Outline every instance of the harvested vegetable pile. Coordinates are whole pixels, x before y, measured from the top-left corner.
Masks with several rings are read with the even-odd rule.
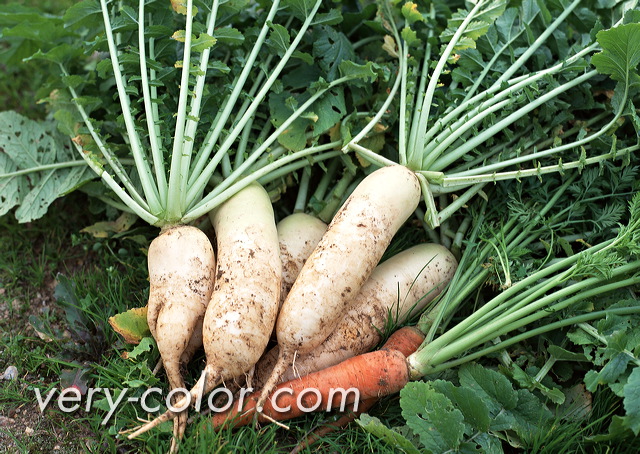
[[[147,306],[109,320],[128,343],[157,347],[164,373],[167,409],[140,426],[118,425],[119,438],[153,437],[151,430],[173,420],[166,447],[174,453],[194,435],[188,424],[203,402],[225,393],[244,403],[211,416],[213,429],[230,432],[240,424],[263,424],[299,417],[312,410],[338,410],[337,428],[355,419],[362,428],[407,452],[503,451],[503,446],[524,447],[553,423],[553,415],[582,424],[564,406],[575,385],[584,382],[583,397],[606,385],[622,400],[624,411],[610,419],[610,439],[640,434],[637,320],[640,310],[634,291],[640,283],[640,199],[637,174],[640,120],[635,104],[640,92],[640,12],[636,1],[564,1],[378,2],[141,0],[137,2],[82,0],[59,18],[14,5],[4,9],[8,50],[50,74],[40,96],[55,126],[34,124],[14,112],[1,112],[0,215],[13,211],[21,223],[41,217],[55,199],[75,189],[85,192],[107,214],[117,212],[136,220],[160,229],[147,250],[149,289]],[[383,397],[400,392],[402,426],[393,428],[366,413]],[[581,378],[551,370],[561,361],[577,361],[584,369]],[[314,433],[295,449],[301,450],[320,436]],[[529,351],[513,361],[515,347]],[[32,33],[37,24],[51,33]]]

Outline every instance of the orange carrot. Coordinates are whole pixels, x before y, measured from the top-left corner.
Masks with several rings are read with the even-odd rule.
[[[333,421],[327,422],[313,431],[292,450],[289,454],[298,454],[303,449],[315,443],[323,437],[340,428],[345,427],[352,422],[361,414],[366,412],[378,402],[379,397],[373,397],[359,402],[357,410],[350,409],[337,419]],[[420,330],[414,327],[405,326],[392,334],[381,348],[389,350],[397,350],[407,356],[416,351],[424,340],[425,336]]]
[[[399,392],[409,380],[405,356],[414,352],[425,338],[420,331],[412,327],[406,327],[394,333],[380,350],[350,358],[339,364],[294,380],[282,383],[276,387],[265,402],[262,412],[258,413],[258,422],[291,420],[312,411],[328,411],[342,404],[362,403],[368,400]],[[212,418],[213,426],[217,428],[230,423],[234,427],[249,424],[256,415],[256,407],[261,391],[250,394],[243,402],[226,411],[215,414]],[[354,411],[358,410],[354,404]]]
[[[382,349],[401,351],[405,356],[408,356],[416,351],[420,346],[424,340],[425,336],[424,333],[414,326],[406,326],[394,331],[381,348]]]

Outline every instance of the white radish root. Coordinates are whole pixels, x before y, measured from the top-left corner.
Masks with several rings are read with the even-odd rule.
[[[201,230],[190,226],[179,226],[166,229],[151,243],[148,253],[148,265],[150,286],[147,319],[150,330],[157,344],[171,389],[184,388],[185,384],[180,369],[182,360],[187,359],[190,349],[189,345],[195,331],[199,329],[212,293],[214,284],[215,256],[210,241]],[[180,439],[186,424],[187,415],[185,411],[174,423],[174,436]],[[172,444],[172,451],[176,447]]]
[[[218,260],[217,261],[215,286],[203,322],[203,340],[207,363],[200,378],[187,397],[174,404],[177,409],[188,405],[188,400],[194,403],[224,380],[231,380],[248,372],[253,367],[265,350],[275,323],[280,297],[282,269],[275,221],[270,199],[265,189],[255,183],[239,192],[212,212],[210,216],[216,235]],[[133,438],[174,417],[175,413],[169,411],[130,434],[128,438]]]
[[[327,225],[322,221],[314,216],[303,213],[294,213],[284,218],[277,224],[277,228],[283,272],[282,276],[281,299],[281,303],[285,299],[304,264],[319,242],[326,231]]]
[[[351,302],[378,263],[396,232],[418,206],[421,192],[417,177],[412,171],[402,166],[389,166],[374,171],[361,182],[336,214],[320,242],[306,262],[281,308],[276,325],[276,332],[279,348],[279,359],[259,398],[257,405],[258,412],[285,370],[292,365],[294,356],[305,354],[315,349],[329,336],[348,309]]]

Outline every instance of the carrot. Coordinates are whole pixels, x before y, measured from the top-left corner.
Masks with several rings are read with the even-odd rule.
[[[325,234],[303,267],[281,308],[276,324],[276,332],[279,348],[279,358],[265,386],[258,407],[265,400],[286,369],[292,365],[295,355],[308,353],[318,347],[332,332],[356,295],[379,261],[395,233],[417,207],[421,193],[417,177],[411,170],[402,166],[395,165],[379,169],[370,174],[359,184],[334,217]]]
[[[240,402],[225,412],[216,413],[212,418],[212,425],[218,428],[230,423],[233,427],[249,424],[257,413],[259,421],[282,421],[301,416],[312,411],[332,410],[341,404],[354,404],[353,411],[357,411],[359,403],[374,399],[400,391],[409,381],[406,357],[417,349],[424,339],[424,335],[414,327],[405,327],[393,334],[382,349],[350,358],[339,364],[305,376],[278,385],[268,397],[261,412],[256,413],[261,392],[252,393],[245,402]],[[388,346],[402,350],[390,349]]]
[[[355,420],[355,418],[361,414],[365,413],[377,403],[379,399],[378,397],[373,397],[364,400],[358,403],[357,410],[354,410],[353,404],[350,409],[335,420],[324,424],[313,431],[292,450],[289,454],[297,454],[303,449],[315,443],[324,436],[338,429],[346,426]],[[405,326],[392,334],[382,347],[384,349],[401,351],[405,357],[416,351],[420,346],[424,340],[425,336],[419,329],[409,326]]]
[[[291,419],[304,415],[312,408],[330,410],[342,403],[353,403],[356,399],[363,400],[378,396],[392,394],[401,390],[409,380],[408,370],[405,356],[400,352],[393,350],[379,350],[349,359],[333,367],[278,385],[268,397],[258,415],[258,421],[264,422],[274,420],[279,421]],[[260,393],[254,393],[245,400],[242,408],[233,407],[234,411],[218,413],[212,417],[213,427],[220,427],[229,421],[234,426],[247,425],[255,416]],[[335,390],[352,390],[342,399],[342,393]]]
[[[393,333],[391,335],[384,344],[381,349],[394,350],[401,352],[403,355],[408,356],[415,352],[421,345],[425,338],[424,333],[414,326],[406,326],[397,330]]]

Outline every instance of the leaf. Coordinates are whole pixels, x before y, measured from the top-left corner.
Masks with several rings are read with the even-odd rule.
[[[130,352],[124,352],[122,355],[123,359],[137,359],[138,356],[144,353],[148,352],[152,350],[156,344],[153,338],[149,336],[150,337],[144,337],[134,349]]]
[[[375,67],[373,62],[368,62],[362,65],[346,59],[339,64],[339,70],[341,77],[348,77],[351,81],[351,85],[358,86],[364,86],[368,83],[369,84],[373,83],[377,78],[377,74],[374,70]]]
[[[88,233],[97,238],[108,238],[110,233],[120,233],[129,230],[138,218],[135,214],[129,213],[123,213],[114,221],[105,221],[99,222],[88,227],[83,228],[80,232]]]
[[[202,52],[206,49],[213,47],[216,43],[217,39],[211,36],[206,33],[202,33],[196,38],[191,40],[191,48],[193,52]]]
[[[579,353],[571,352],[556,345],[550,345],[547,349],[550,355],[551,355],[556,359],[562,361],[589,361],[583,353]]]
[[[604,74],[608,74],[611,78],[632,88],[640,87],[640,75],[635,71],[640,61],[640,24],[636,23],[632,23],[605,30],[603,30],[597,33],[597,40],[603,50],[592,56],[591,62],[599,73]]]
[[[186,15],[187,13],[187,0],[170,0],[172,8],[179,14]],[[197,7],[193,6],[192,9],[192,16],[196,15],[198,11]]]
[[[530,375],[515,363],[510,366],[510,371],[513,375],[513,379],[516,380],[521,387],[531,390],[537,390],[556,404],[562,404],[565,399],[565,395],[560,389],[548,387]]]
[[[454,450],[460,445],[464,432],[463,416],[462,412],[454,407],[451,401],[444,395],[434,390],[430,383],[420,382],[410,382],[400,391],[400,405],[402,409],[402,415],[413,432],[417,434],[425,448],[431,452],[438,453]]]
[[[397,431],[389,428],[382,423],[378,418],[370,416],[366,413],[361,415],[356,419],[356,423],[365,430],[389,444],[391,447],[396,448],[408,454],[420,454],[421,451],[414,446],[409,440]]]
[[[420,43],[420,39],[417,37],[417,33],[412,29],[408,27],[404,27],[401,32],[401,36],[408,46],[416,46]]]
[[[312,121],[301,116],[293,121],[278,137],[278,142],[286,148],[293,151],[298,151],[303,149],[307,142],[306,132]],[[276,127],[280,126],[292,115],[294,111],[292,107],[297,102],[296,98],[286,91],[281,93],[272,93],[269,98],[269,107],[271,115],[271,122]]]
[[[633,434],[629,428],[625,424],[625,419],[627,418],[617,415],[612,415],[610,423],[606,434],[601,434],[586,438],[588,441],[598,443],[614,440],[616,441],[633,436]]]
[[[191,50],[194,52],[201,52],[207,49],[212,47],[216,44],[217,40],[213,37],[205,33],[202,33],[196,37],[193,33],[191,39]],[[178,30],[170,37],[179,42],[186,42],[186,30]],[[134,59],[136,64],[139,57],[136,56]],[[123,62],[122,57],[120,62]]]
[[[269,37],[265,42],[270,49],[279,56],[283,57],[290,45],[290,35],[288,31],[284,26],[277,24],[270,24],[271,30]]]
[[[67,27],[79,24],[86,26],[90,26],[102,21],[102,10],[98,0],[84,0],[73,5],[67,9],[63,17],[64,22]]]
[[[491,24],[504,13],[507,4],[506,0],[493,0],[479,10],[467,25],[459,40],[454,47],[454,51],[458,51],[469,48],[475,48],[475,41],[480,37],[486,34]],[[453,37],[466,19],[469,13],[468,11],[458,10],[447,22],[447,28],[441,33],[440,38],[443,43],[448,43]]]
[[[346,60],[354,61],[356,56],[350,41],[344,34],[337,31],[333,28],[324,25],[313,29],[313,55],[318,61],[320,66],[327,74],[327,80],[331,82],[337,78],[341,63]]]
[[[509,410],[514,409],[518,402],[518,398],[517,393],[507,378],[503,375],[493,370],[485,368],[477,364],[471,364],[461,368],[459,374],[460,384],[473,390],[480,396],[484,396],[485,403],[490,403],[490,410],[493,405],[493,412],[498,412],[504,409]]]
[[[233,46],[240,45],[244,42],[244,37],[240,31],[234,28],[228,27],[225,27],[214,30],[213,37],[220,42]]]
[[[510,411],[514,417],[514,429],[520,437],[530,437],[532,434],[539,433],[539,429],[549,420],[552,418],[552,414],[533,393],[524,389],[517,390],[518,403],[516,407]]]
[[[64,64],[69,60],[82,54],[82,50],[79,47],[64,43],[53,48],[46,52],[39,50],[32,55],[24,59],[24,61],[32,61],[37,60],[50,62],[60,64]]]
[[[75,158],[78,165],[46,170],[37,170],[44,165],[62,165],[73,162],[76,151],[72,148],[70,140],[57,131],[54,122],[39,122],[31,120],[15,112],[0,112],[0,217],[16,206],[15,217],[21,223],[30,222],[43,216],[54,201],[95,177],[87,165]],[[15,171],[23,171],[28,173],[15,176]]]
[[[115,331],[123,337],[126,343],[133,344],[138,344],[142,339],[151,335],[147,321],[147,306],[139,308],[134,308],[113,316],[108,319],[109,323]]]
[[[339,87],[325,93],[318,101],[314,103],[313,108],[314,112],[318,115],[318,120],[313,124],[314,136],[318,136],[325,132],[338,123],[347,111],[343,89]]]
[[[481,432],[488,432],[491,422],[488,407],[483,401],[472,389],[465,387],[456,387],[450,382],[442,380],[437,380],[432,383],[435,390],[443,394],[452,401],[455,407],[459,409],[464,416],[464,421],[472,427],[474,431]]]
[[[625,417],[625,425],[631,429],[637,437],[640,433],[640,367],[635,367],[631,373],[623,389],[624,391],[624,399],[623,401],[626,414]]]
[[[412,2],[407,2],[401,7],[401,12],[408,24],[412,24],[419,21],[423,21],[423,16],[418,10],[418,5]]]
[[[312,0],[283,0],[282,4],[291,10],[291,11],[295,17],[301,20],[305,20],[310,14],[316,1]]]
[[[620,376],[626,371],[629,362],[631,358],[627,353],[621,352],[613,357],[599,372],[592,370],[585,375],[585,385],[589,391],[594,392],[599,384],[610,384],[615,383]]]
[[[316,14],[311,24],[312,26],[319,25],[337,25],[343,21],[343,17],[341,11],[337,9],[332,9],[326,13],[320,13]]]

